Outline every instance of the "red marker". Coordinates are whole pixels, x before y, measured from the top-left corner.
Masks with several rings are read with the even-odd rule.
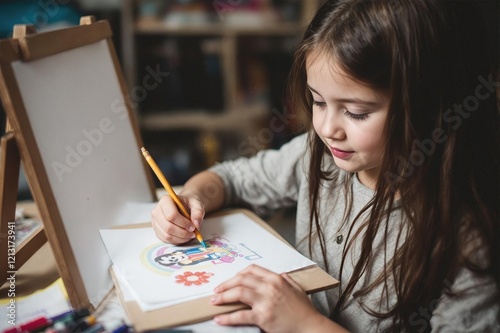
[[[16,326],[13,327],[8,329],[6,329],[1,333],[21,333],[20,328]]]
[[[47,327],[51,325],[51,321],[45,317],[38,317],[30,321],[19,326],[13,327],[9,329],[3,331],[3,333],[17,333],[29,331],[29,332],[42,329]]]
[[[33,320],[21,325],[20,328],[21,331],[28,331],[30,332],[42,329],[43,328],[50,326],[52,322],[48,319],[45,317],[39,317],[35,319],[33,319]]]

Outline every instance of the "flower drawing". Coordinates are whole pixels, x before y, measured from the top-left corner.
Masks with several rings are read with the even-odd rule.
[[[175,276],[177,284],[178,283],[186,285],[184,286],[199,285],[209,282],[209,278],[214,275],[213,273],[209,273],[204,271],[198,272],[194,272],[188,271],[183,274]]]

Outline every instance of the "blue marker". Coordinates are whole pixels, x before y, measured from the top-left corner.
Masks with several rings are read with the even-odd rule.
[[[105,329],[103,325],[101,324],[95,324],[90,327],[84,330],[82,333],[97,333],[105,331]]]
[[[129,326],[125,324],[124,324],[119,327],[115,328],[112,332],[113,333],[123,333],[128,332],[129,328]]]

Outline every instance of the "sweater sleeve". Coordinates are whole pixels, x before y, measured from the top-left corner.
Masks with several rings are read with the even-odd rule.
[[[495,282],[491,276],[480,277],[476,274],[466,268],[462,268],[454,282],[451,288],[457,295],[451,296],[444,294],[440,297],[437,305],[434,310],[430,323],[432,328],[432,332],[446,333],[450,332],[500,332],[500,315],[499,292]]]
[[[304,179],[303,170],[303,160],[306,150],[306,135],[303,134],[286,143],[278,150],[264,150],[249,158],[242,158],[217,164],[209,169],[220,176],[225,186],[226,205],[244,205],[249,207],[259,215],[264,216],[280,208],[294,206],[297,201],[297,195],[300,183]]]

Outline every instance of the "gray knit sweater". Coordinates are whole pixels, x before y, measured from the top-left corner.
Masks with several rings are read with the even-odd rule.
[[[296,246],[299,251],[318,263],[320,267],[324,268],[318,241],[314,243],[312,256],[308,252],[309,212],[308,185],[307,178],[308,158],[305,135],[301,135],[282,146],[280,150],[265,150],[250,158],[243,158],[218,164],[210,169],[221,177],[225,185],[227,205],[246,205],[262,216],[281,208],[296,206]],[[426,331],[430,322],[432,332],[500,332],[500,305],[494,301],[498,291],[493,279],[478,277],[465,268],[460,271],[452,285],[453,291],[460,291],[459,296],[452,299],[444,294],[433,302],[430,309],[421,309],[410,318],[417,331]],[[373,197],[374,192],[359,182],[356,176],[352,176],[349,184],[353,193],[350,220],[342,226],[343,217],[346,204],[346,192],[341,180],[336,183],[324,184],[321,189],[320,218],[327,246],[329,272],[338,279],[343,249],[350,223],[357,214]],[[339,323],[353,332],[379,332],[391,325],[392,319],[381,320],[369,314],[366,308],[378,311],[392,307],[396,301],[394,290],[389,282],[389,298],[380,286],[369,294],[359,298],[350,298],[340,316]],[[380,273],[384,265],[384,257],[383,234],[378,234],[374,243],[374,261],[357,284],[355,290],[367,284]],[[314,295],[314,301],[321,313],[328,314],[338,299],[340,289],[336,289]],[[344,287],[352,272],[360,251],[359,241],[349,252],[343,271],[342,278]],[[389,228],[387,254],[393,254],[397,236],[396,228]],[[401,213],[397,210],[391,214],[390,225],[401,224]],[[332,159],[324,167],[331,169],[336,167]],[[340,178],[349,176],[340,170]]]

